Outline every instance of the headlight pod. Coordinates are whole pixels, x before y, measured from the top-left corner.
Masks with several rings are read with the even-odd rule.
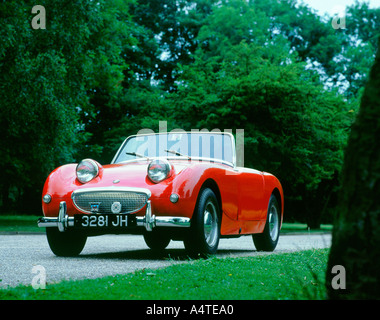
[[[152,160],[148,167],[148,171],[147,169],[148,176],[152,182],[157,183],[162,181],[169,177],[171,173],[171,164],[165,159],[155,159],[153,160]]]
[[[76,170],[77,179],[82,183],[86,183],[90,181],[96,177],[99,173],[99,168],[96,162],[90,159],[84,159],[77,165]]]

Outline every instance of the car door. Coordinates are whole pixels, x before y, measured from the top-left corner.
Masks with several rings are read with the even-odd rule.
[[[264,201],[264,177],[262,172],[253,169],[238,167],[236,169],[238,173],[237,177],[237,182],[239,195],[239,199],[238,220],[249,221],[261,220],[265,219],[266,213]]]

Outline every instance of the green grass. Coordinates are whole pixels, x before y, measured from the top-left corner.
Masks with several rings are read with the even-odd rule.
[[[321,224],[320,228],[318,229],[309,229],[306,223],[283,223],[281,231],[281,233],[285,234],[288,233],[307,233],[332,232],[333,226],[330,224]]]
[[[133,273],[102,278],[72,281],[65,281],[55,284],[46,283],[46,289],[35,290],[30,286],[23,286],[0,290],[0,299],[57,299],[64,300],[68,299],[81,300],[105,299],[120,300],[154,300],[158,299],[167,300],[275,300],[305,300],[325,299],[325,291],[324,280],[328,254],[328,249],[319,249],[282,254],[265,254],[253,257],[231,258],[219,258],[215,257],[204,260],[195,260],[156,270],[144,269]]]
[[[40,216],[16,215],[0,215],[0,232],[18,233],[23,232],[40,232],[45,230],[40,228],[37,225],[37,221]]]

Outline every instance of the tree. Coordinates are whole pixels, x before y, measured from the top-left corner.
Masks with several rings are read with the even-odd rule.
[[[339,205],[334,225],[332,243],[326,276],[326,282],[329,298],[334,299],[380,299],[380,289],[379,269],[380,261],[380,176],[380,124],[379,120],[380,112],[380,50],[378,50],[375,61],[370,73],[369,81],[365,88],[361,101],[359,113],[352,128],[345,156]],[[332,268],[338,265],[344,267],[346,271],[345,276],[346,286],[345,290],[333,288],[331,284],[334,276],[331,272]]]
[[[134,1],[115,0],[111,1],[102,1],[94,3],[95,8],[87,14],[94,20],[91,25],[85,48],[90,59],[90,63],[86,69],[88,107],[80,112],[80,119],[83,124],[83,133],[88,135],[86,143],[76,155],[77,159],[90,157],[96,159],[101,163],[109,163],[116,150],[110,150],[105,138],[114,127],[119,125],[126,115],[132,113],[134,106],[130,103],[129,88],[137,87],[135,77],[139,60],[135,58],[139,47],[137,36],[145,31],[133,23],[129,10],[130,6]]]
[[[317,228],[326,203],[337,184],[335,177],[340,170],[343,160],[343,150],[353,115],[349,105],[334,91],[325,90],[318,76],[311,71],[305,70],[305,63],[299,61],[297,55],[289,55],[290,44],[281,34],[275,35],[267,30],[271,20],[262,12],[257,10],[245,1],[225,1],[215,6],[206,23],[200,30],[197,38],[199,45],[194,55],[195,63],[181,67],[181,75],[178,79],[178,90],[167,98],[176,120],[181,123],[184,130],[193,128],[245,129],[245,165],[274,173],[283,183],[287,200],[287,212],[294,217],[296,211],[300,212],[299,218],[307,221],[310,227]]]
[[[380,8],[370,8],[369,3],[356,1],[356,2],[347,8],[346,22],[348,20],[347,27],[343,32],[339,34],[342,39],[343,47],[337,62],[335,70],[336,78],[343,77],[345,81],[341,81],[345,87],[345,95],[349,98],[360,97],[360,91],[367,83],[369,72],[376,54],[377,48],[377,39],[380,34]]]
[[[318,71],[321,76],[321,80],[327,85],[339,88],[341,94],[354,102],[360,95],[360,90],[365,84],[376,52],[377,40],[380,28],[380,8],[370,8],[367,2],[357,1],[346,9],[346,28],[337,30],[331,27],[331,17],[327,15],[322,17],[309,7],[301,2],[294,0],[277,1],[273,0],[254,0],[253,4],[256,9],[266,13],[271,19],[269,29],[272,34],[281,34],[289,40],[291,50],[297,52],[299,59],[308,63],[308,68]]]
[[[18,205],[14,208],[29,212],[39,209],[43,184],[50,171],[62,164],[75,161],[82,147],[93,133],[88,130],[101,106],[100,97],[104,104],[111,104],[112,99],[119,93],[118,84],[123,78],[125,63],[120,54],[119,43],[129,43],[129,34],[125,27],[128,22],[128,17],[120,17],[124,22],[115,18],[121,9],[125,13],[125,1],[114,0],[112,3],[103,1],[42,1],[38,3],[46,9],[46,29],[33,29],[31,23],[34,16],[30,1],[1,1],[0,6],[0,35],[2,39],[0,46],[0,131],[2,138],[0,144],[0,169],[2,176],[0,183],[3,207],[8,210],[12,201]]]
[[[206,18],[210,13],[212,5],[216,0],[203,0],[195,1],[183,0],[179,1],[171,0],[159,1],[155,0],[151,1],[141,0],[130,5],[130,11],[133,18],[131,32],[136,41],[132,46],[126,46],[123,50],[123,56],[128,67],[125,71],[125,77],[122,83],[123,90],[117,101],[118,109],[113,108],[111,113],[102,112],[98,114],[100,123],[108,125],[104,127],[97,124],[93,126],[100,133],[94,141],[104,141],[104,147],[101,153],[101,161],[109,162],[122,141],[129,135],[134,134],[141,129],[146,128],[158,130],[159,120],[166,120],[169,124],[169,128],[183,127],[183,124],[175,120],[170,106],[166,103],[170,92],[175,92],[178,85],[177,81],[182,72],[178,65],[190,65],[194,59],[193,54],[198,45],[197,35]]]
[[[316,64],[318,68],[323,70],[326,74],[330,76],[335,74],[335,63],[333,59],[340,53],[342,45],[342,41],[331,25],[325,21],[312,9],[300,1],[292,0],[279,1],[273,0],[254,0],[253,5],[256,9],[266,13],[267,16],[271,18],[269,31],[273,34],[280,33],[289,40],[291,50],[295,50],[302,61],[307,62],[311,65]]]
[[[130,8],[134,17],[134,21],[139,28],[145,31],[136,36],[140,43],[139,48],[139,56],[135,56],[137,62],[142,62],[143,68],[139,68],[139,75],[146,79],[154,79],[166,91],[176,91],[176,80],[179,75],[177,65],[178,63],[187,64],[194,62],[192,55],[197,47],[196,37],[206,18],[210,13],[212,5],[217,0],[200,0],[196,1],[190,0],[140,0]]]
[[[25,203],[25,207],[30,207],[34,204],[39,204],[39,198],[33,190],[42,188],[43,182],[54,163],[72,161],[76,146],[80,141],[80,137],[76,134],[78,130],[78,116],[75,108],[85,105],[85,95],[83,91],[83,83],[78,77],[81,70],[72,68],[74,61],[69,61],[70,57],[65,57],[64,50],[68,47],[64,44],[75,44],[74,39],[82,41],[85,36],[84,32],[77,32],[73,35],[69,26],[64,32],[56,30],[42,29],[33,30],[30,23],[33,17],[31,13],[32,7],[23,1],[18,3],[14,2],[4,2],[0,4],[1,25],[0,30],[3,41],[0,50],[0,94],[2,98],[0,102],[0,133],[2,137],[0,145],[0,169],[2,173],[1,183],[3,206],[9,208],[11,196],[19,203]],[[49,47],[53,41],[60,41],[61,47],[56,45]],[[83,56],[78,56],[75,61],[83,62]],[[51,28],[52,24],[48,23],[47,28]],[[54,13],[54,8],[48,12]]]

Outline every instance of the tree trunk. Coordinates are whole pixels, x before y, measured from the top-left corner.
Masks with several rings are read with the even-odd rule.
[[[352,129],[345,155],[345,161],[342,173],[342,186],[339,197],[339,203],[334,225],[332,243],[326,275],[326,285],[329,299],[380,299],[380,285],[379,281],[380,273],[380,50],[378,50],[361,102],[359,113]]]

